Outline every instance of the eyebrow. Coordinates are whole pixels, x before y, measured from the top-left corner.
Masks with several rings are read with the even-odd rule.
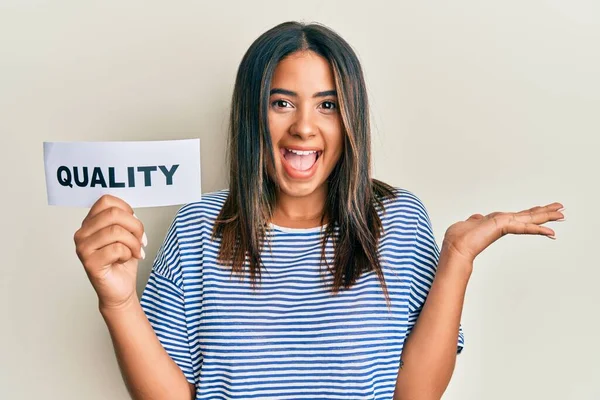
[[[280,88],[275,88],[270,90],[270,95],[278,94],[287,95],[293,97],[298,97],[297,93],[296,92]],[[315,93],[312,97],[314,98],[332,96],[337,96],[337,94],[336,90],[325,90],[327,91],[323,91]]]

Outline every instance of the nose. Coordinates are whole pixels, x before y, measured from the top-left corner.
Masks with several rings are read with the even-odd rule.
[[[304,107],[302,108],[298,108],[295,114],[295,118],[290,128],[290,134],[294,136],[298,137],[304,140],[308,139],[316,135],[316,130],[315,121],[313,121],[309,107]]]

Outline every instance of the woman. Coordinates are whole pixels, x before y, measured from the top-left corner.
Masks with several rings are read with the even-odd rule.
[[[428,214],[420,199],[408,190],[392,187],[371,177],[369,113],[363,74],[355,53],[344,40],[326,27],[288,22],[272,28],[252,44],[240,64],[233,95],[230,126],[230,189],[205,195],[200,202],[181,207],[160,249],[141,301],[135,291],[138,259],[145,257],[143,248],[147,243],[142,223],[136,219],[130,206],[116,197],[104,196],[93,206],[75,236],[77,252],[98,295],[100,309],[109,329],[124,379],[135,399],[250,399],[332,398],[343,399],[439,399],[450,381],[457,356],[464,344],[460,322],[464,295],[476,255],[506,233],[554,236],[553,230],[539,225],[564,217],[559,202],[516,213],[477,214],[448,228],[440,251],[434,239]]]

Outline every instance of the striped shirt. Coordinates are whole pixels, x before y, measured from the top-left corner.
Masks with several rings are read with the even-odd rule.
[[[439,252],[426,208],[414,194],[404,189],[396,189],[397,197],[385,202],[385,212],[380,214],[384,229],[379,243],[380,259],[391,302],[389,310],[376,272],[364,273],[353,287],[332,295],[330,291],[332,280],[321,268],[322,228],[294,229],[271,225],[266,234],[269,244],[262,252],[263,270],[259,290],[253,292],[248,276],[243,281],[216,262],[220,241],[211,239],[213,225],[228,194],[226,190],[204,195],[199,202],[186,205],[179,210],[156,257],[147,285],[141,298],[141,304],[162,345],[181,369],[189,382],[196,386],[196,399],[392,399],[404,342],[416,321],[435,275]],[[462,350],[464,340],[461,328],[457,335],[458,353]],[[326,258],[333,260],[333,247],[329,241],[326,245]]]

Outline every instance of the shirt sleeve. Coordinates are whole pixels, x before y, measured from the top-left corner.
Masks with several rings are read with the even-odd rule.
[[[190,383],[195,384],[194,368],[192,361],[185,309],[185,300],[182,281],[180,250],[177,234],[175,219],[171,225],[164,241],[160,248],[154,261],[150,275],[140,300],[143,309],[160,342],[174,362],[178,365]]]
[[[417,200],[418,217],[416,230],[414,256],[410,258],[412,265],[409,302],[408,333],[410,333],[420,314],[434,279],[436,273],[440,255],[440,251],[435,239],[430,219],[427,210],[421,201]],[[460,323],[457,341],[457,353],[460,354],[464,346],[464,336],[462,325]]]

